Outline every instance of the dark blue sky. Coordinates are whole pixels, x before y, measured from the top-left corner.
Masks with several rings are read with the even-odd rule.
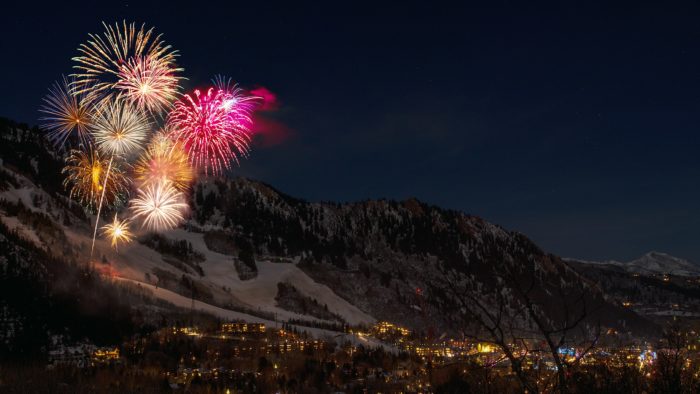
[[[101,21],[133,20],[154,26],[179,51],[189,87],[204,84],[215,74],[225,73],[247,87],[263,86],[276,93],[281,104],[277,112],[266,114],[294,130],[283,143],[258,146],[236,173],[266,181],[284,192],[307,199],[347,201],[383,197],[401,199],[412,196],[442,206],[462,210],[526,234],[548,251],[569,257],[630,259],[653,249],[700,261],[700,141],[700,6],[690,2],[669,2],[592,5],[588,2],[484,2],[488,7],[466,5],[461,8],[435,2],[354,5],[350,1],[310,7],[297,2],[256,6],[249,2],[188,2],[188,9],[171,4],[145,6],[135,2],[92,2],[85,5],[2,5],[0,115],[35,124],[41,99],[52,82],[71,70],[71,58],[90,32],[101,32]]]

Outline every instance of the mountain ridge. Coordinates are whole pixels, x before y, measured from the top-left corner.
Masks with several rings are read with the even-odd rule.
[[[652,275],[662,275],[666,274],[684,276],[700,276],[700,266],[688,260],[670,255],[666,253],[654,251],[651,251],[635,259],[625,262],[615,260],[597,261],[584,260],[573,258],[564,258],[565,261],[587,264],[598,265],[607,265],[619,267],[628,272],[639,274]]]
[[[494,295],[500,294],[513,320],[524,325],[533,323],[516,311],[522,310],[523,296],[512,286],[503,286],[499,274],[505,270],[531,277],[533,287],[533,298],[548,321],[556,322],[564,318],[561,292],[577,289],[589,308],[586,324],[590,327],[596,324],[645,335],[655,331],[655,324],[609,300],[593,281],[581,275],[560,258],[544,251],[522,233],[511,231],[478,217],[424,203],[414,198],[403,200],[368,200],[351,203],[309,202],[288,195],[263,182],[238,177],[233,179],[200,179],[194,186],[190,197],[191,217],[183,227],[163,233],[162,237],[200,253],[205,259],[193,267],[179,263],[150,245],[134,242],[113,251],[104,240],[97,240],[98,268],[112,275],[159,286],[222,308],[256,313],[266,318],[305,320],[319,324],[366,324],[378,320],[389,320],[419,331],[454,332],[464,328],[448,312],[458,300],[447,286],[446,272],[471,289],[477,289],[487,304],[494,302]],[[77,258],[85,258],[90,236],[90,215],[68,200],[61,184],[60,160],[37,130],[23,130],[15,124],[6,124],[1,137],[9,143],[0,148],[3,158],[0,185],[0,198],[45,215],[54,227],[64,234]],[[276,301],[279,283],[289,282],[298,290],[300,299],[316,300],[346,321],[333,322],[286,310]],[[234,264],[244,250],[251,250],[257,267],[254,273],[241,277]],[[37,231],[8,208],[0,211],[0,219],[29,234]],[[40,242],[58,244],[64,242],[43,233],[36,237]]]

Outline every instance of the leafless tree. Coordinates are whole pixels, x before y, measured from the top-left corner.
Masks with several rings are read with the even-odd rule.
[[[510,362],[513,373],[517,376],[523,391],[533,393],[544,391],[567,392],[567,375],[597,343],[600,333],[600,324],[591,324],[591,313],[598,305],[591,305],[591,290],[580,280],[569,280],[564,283],[559,275],[542,271],[533,264],[517,264],[509,260],[493,270],[490,284],[478,283],[470,273],[442,266],[439,280],[431,291],[439,302],[451,303],[453,308],[458,310],[450,321],[466,336],[497,345]],[[525,367],[525,360],[538,352],[547,353],[556,367],[553,381],[542,381],[534,372]],[[574,345],[578,350],[574,356],[563,355],[561,349]],[[573,272],[568,272],[570,279],[576,277]]]
[[[663,336],[659,344],[657,354],[657,359],[654,366],[655,371],[653,384],[655,392],[662,393],[692,393],[697,392],[699,382],[692,371],[685,367],[689,354],[688,346],[691,342],[692,337],[690,333],[673,320],[664,331]]]

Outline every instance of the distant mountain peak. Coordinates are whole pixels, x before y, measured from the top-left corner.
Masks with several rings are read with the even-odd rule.
[[[587,264],[600,264],[611,265],[620,267],[629,272],[643,274],[665,274],[685,276],[700,276],[700,267],[694,263],[682,258],[677,257],[666,253],[655,251],[650,251],[636,259],[625,262],[610,260],[600,262],[596,261],[588,261],[576,259],[566,259],[570,261]]]

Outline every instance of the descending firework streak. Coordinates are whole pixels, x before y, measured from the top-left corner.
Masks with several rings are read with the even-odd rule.
[[[150,123],[143,112],[135,109],[129,104],[117,99],[111,99],[101,105],[94,120],[93,131],[95,142],[99,149],[110,156],[106,174],[108,178],[116,155],[128,155],[135,150],[140,149],[150,130]],[[103,201],[106,191],[104,187],[98,205],[91,250],[91,258],[94,249]]]
[[[75,132],[83,143],[87,142],[88,134],[88,130],[91,125],[92,105],[81,95],[74,95],[70,93],[70,82],[64,75],[62,83],[56,82],[44,99],[44,106],[39,110],[45,115],[40,118],[43,127],[49,130],[48,137],[57,147],[63,145],[70,135]]]
[[[168,124],[171,128],[173,138],[181,142],[188,155],[191,164],[195,167],[203,169],[205,174],[217,175],[229,168],[232,161],[238,163],[240,156],[247,156],[249,150],[251,115],[254,102],[258,97],[244,96],[242,91],[235,86],[231,87],[228,83],[219,83],[218,86],[209,88],[204,94],[199,90],[195,90],[193,94],[188,94],[182,99],[175,103],[175,107],[168,119]]]

